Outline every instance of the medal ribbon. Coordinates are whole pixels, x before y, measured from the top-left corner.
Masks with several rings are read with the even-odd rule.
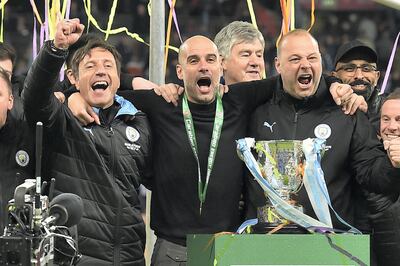
[[[199,159],[198,154],[198,149],[195,132],[194,125],[191,113],[189,107],[186,92],[183,98],[182,105],[182,109],[186,131],[188,136],[190,145],[197,163],[198,171],[198,195],[200,203],[200,215],[202,210],[202,206],[205,201],[207,190],[208,185],[216,155],[217,150],[222,128],[224,117],[224,113],[223,109],[222,100],[218,92],[217,94],[216,101],[216,110],[215,115],[212,135],[207,163],[207,170],[205,183],[204,184],[201,178],[201,172]]]

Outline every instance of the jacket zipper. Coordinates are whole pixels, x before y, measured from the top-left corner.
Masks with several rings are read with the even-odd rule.
[[[296,138],[297,132],[297,125],[298,117],[298,113],[299,112],[295,111],[295,114],[293,122],[294,126],[293,134],[292,139],[293,140],[297,139]]]
[[[121,203],[121,199],[119,199],[117,207],[117,217],[115,225],[114,238],[114,249],[113,253],[114,253],[113,265],[120,265],[120,233],[119,226],[120,228]],[[107,129],[107,133],[110,139],[111,160],[112,164],[111,167],[112,171],[112,175],[115,180],[115,176],[116,170],[115,172],[116,162],[116,158],[113,140],[114,140],[114,131],[112,127],[112,125],[110,125]],[[117,186],[116,182],[114,182],[114,186]]]

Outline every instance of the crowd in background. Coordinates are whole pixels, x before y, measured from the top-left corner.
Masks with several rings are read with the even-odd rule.
[[[319,42],[323,58],[324,70],[329,71],[333,70],[333,59],[337,49],[341,44],[356,38],[361,40],[375,48],[379,58],[378,67],[382,72],[383,78],[398,29],[395,25],[400,25],[400,11],[379,4],[372,1],[342,1],[318,1],[315,13],[315,22],[311,32]],[[250,15],[246,1],[236,0],[192,0],[188,1],[176,1],[176,13],[180,30],[183,40],[192,35],[200,34],[213,38],[222,27],[235,20],[251,21]],[[32,51],[33,15],[32,8],[28,2],[11,1],[6,6],[6,12],[4,18],[4,41],[11,44],[16,48],[18,56],[15,73],[25,73],[32,61]],[[265,57],[267,76],[274,74],[273,60],[275,56],[276,41],[279,35],[281,26],[281,10],[279,1],[265,1],[253,0],[253,5],[258,26],[266,41]],[[113,28],[126,26],[130,32],[139,34],[147,43],[149,39],[149,29],[150,19],[148,9],[148,1],[139,0],[137,1],[119,1],[113,24]],[[123,33],[109,37],[109,41],[116,45],[123,58],[123,67],[126,71],[139,76],[148,77],[148,46],[133,39]],[[93,1],[91,5],[91,13],[103,29],[107,28],[107,23],[113,1]],[[296,1],[296,27],[307,29],[310,25],[310,1]],[[70,17],[80,17],[83,24],[87,25],[88,20],[82,1],[71,1]],[[400,86],[400,60],[395,60],[387,89],[391,91]],[[174,51],[170,50],[166,81],[177,82],[175,68],[177,57]],[[176,30],[173,26],[170,44],[179,47],[180,41]],[[93,25],[89,25],[88,30],[103,35]],[[44,10],[43,1],[37,1],[38,11]],[[166,0],[166,18],[170,9]]]

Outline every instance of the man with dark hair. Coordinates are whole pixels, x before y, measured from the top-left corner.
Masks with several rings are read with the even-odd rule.
[[[20,184],[23,183],[24,179],[33,178],[35,164],[33,138],[33,133],[29,128],[26,122],[21,108],[14,106],[14,98],[12,92],[12,86],[10,80],[9,71],[5,70],[0,67],[0,174],[1,172],[0,181],[0,236],[3,232],[4,226],[6,225],[7,213],[6,207],[9,200],[13,198],[15,187]]]
[[[9,45],[5,43],[0,43],[0,67],[9,75],[10,79],[11,79],[13,72],[13,67],[15,63],[16,57],[16,53],[14,48]]]
[[[335,69],[332,74],[340,79],[345,83],[351,85],[353,90],[358,94],[363,96],[368,104],[368,116],[370,121],[376,129],[377,134],[382,133],[382,116],[380,112],[383,96],[379,95],[379,91],[377,86],[380,74],[377,68],[378,57],[376,51],[370,46],[357,40],[354,40],[344,44],[339,48],[335,57]],[[360,205],[356,210],[356,216],[357,226],[364,231],[372,234],[371,243],[374,254],[380,265],[388,265],[392,261],[389,256],[395,256],[400,253],[400,233],[392,229],[397,227],[394,222],[390,222],[389,215],[395,217],[399,215],[394,211],[399,203],[397,202],[398,194],[381,194],[369,193],[359,188],[356,188],[354,202]],[[383,249],[383,245],[390,245],[389,241],[384,242],[384,235],[393,237],[397,236],[397,243],[394,241],[391,249]],[[362,204],[367,204],[363,208]],[[386,208],[392,205],[392,208]],[[381,124],[381,131],[379,129]]]
[[[377,63],[378,59],[377,54],[374,49],[370,46],[357,40],[353,40],[340,46],[335,57],[334,62],[335,69],[332,73],[332,75],[340,79],[344,83],[350,85],[355,93],[364,97],[368,105],[368,112],[367,114],[372,124],[376,127],[377,131],[379,127],[379,112],[381,104],[381,98],[377,86],[380,75],[380,73],[377,69]]]
[[[24,87],[23,96],[28,122],[42,121],[44,126],[45,147],[50,155],[46,176],[55,177],[55,193],[75,193],[82,198],[84,206],[83,216],[78,226],[79,248],[83,256],[80,264],[85,265],[145,265],[144,257],[145,237],[144,225],[140,212],[138,189],[141,182],[146,180],[151,174],[150,168],[151,142],[150,130],[146,116],[123,98],[115,95],[120,85],[120,56],[114,47],[102,40],[89,41],[86,45],[76,51],[72,60],[72,80],[82,96],[99,116],[99,124],[92,123],[84,127],[79,124],[67,107],[53,98],[52,89],[67,55],[69,46],[78,40],[82,33],[84,26],[79,23],[79,18],[58,22],[54,41],[47,41],[29,70]]]
[[[15,49],[11,46],[6,43],[0,43],[0,66],[8,75],[10,80],[11,80],[14,98],[20,96],[22,89],[25,76],[21,75],[17,76],[13,75],[13,69],[16,61],[16,57],[17,57]],[[21,103],[17,102],[15,104],[19,105]]]

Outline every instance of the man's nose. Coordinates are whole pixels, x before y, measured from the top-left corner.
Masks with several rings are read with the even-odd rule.
[[[399,130],[400,130],[400,123],[391,119],[388,126],[388,129],[392,131]]]
[[[96,68],[96,75],[104,75],[106,73],[105,68],[103,65],[98,65]]]
[[[310,68],[311,66],[311,64],[307,58],[302,58],[300,62],[300,66],[303,68]]]
[[[263,60],[255,54],[252,54],[249,58],[249,64],[253,66],[259,66],[261,64],[261,60]]]
[[[207,61],[205,60],[200,60],[200,71],[202,72],[206,72],[210,69],[209,68],[208,69],[209,65]]]
[[[364,75],[361,68],[357,67],[355,70],[354,76],[356,79],[360,79],[364,78]]]

